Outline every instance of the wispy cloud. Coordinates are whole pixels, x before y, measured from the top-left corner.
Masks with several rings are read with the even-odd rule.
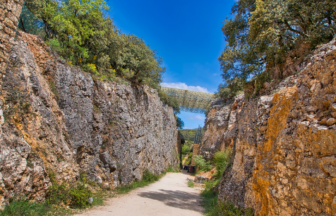
[[[189,127],[183,127],[183,129],[193,129],[195,128]]]
[[[166,87],[182,89],[193,91],[209,93],[207,89],[203,87],[199,86],[189,86],[184,83],[179,82],[177,83],[161,83],[161,86]]]
[[[199,115],[194,115],[186,118],[189,120],[205,120],[205,116]]]

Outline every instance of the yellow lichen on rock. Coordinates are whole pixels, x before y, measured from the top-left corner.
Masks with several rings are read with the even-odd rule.
[[[252,207],[255,211],[255,215],[335,215],[336,201],[336,98],[336,37],[333,41],[320,47],[300,66],[300,73],[287,77],[279,83],[271,86],[267,95],[263,95],[253,99],[243,100],[237,97],[228,104],[214,104],[211,108],[217,112],[211,111],[211,116],[207,118],[205,125],[207,137],[218,137],[215,141],[228,141],[227,136],[233,141],[234,151],[232,163],[224,174],[219,187],[219,199],[228,200],[243,208]],[[221,136],[211,133],[222,128],[223,122],[227,122],[227,126]],[[208,145],[207,140],[203,140],[201,152],[206,154]],[[213,151],[219,150],[219,146],[212,145]],[[229,116],[225,121],[218,121],[224,118],[225,113]],[[235,113],[236,107],[239,112]]]

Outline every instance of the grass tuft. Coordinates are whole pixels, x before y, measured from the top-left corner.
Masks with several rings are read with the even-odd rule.
[[[175,173],[179,173],[180,171],[177,169],[175,169],[171,166],[170,165],[166,171],[167,172]]]
[[[210,189],[205,189],[201,194],[202,198],[203,196],[203,200],[201,203],[205,210],[205,215],[208,216],[253,216],[254,214],[253,210],[251,209],[245,209],[233,206],[235,205],[228,201],[225,202],[221,201],[218,202],[217,197],[218,197],[218,193],[214,192]]]
[[[193,181],[188,181],[188,187],[189,187],[193,188],[195,185]]]
[[[0,211],[0,216],[41,216],[66,215],[70,215],[71,211],[68,209],[56,206],[50,205],[46,203],[31,202],[27,200],[12,200],[5,208],[1,213]]]
[[[42,203],[24,199],[18,199],[10,201],[10,202],[0,214],[0,216],[17,216],[21,215],[25,216],[64,215],[69,215],[73,213],[73,209],[81,209],[89,207],[96,205],[102,205],[105,198],[109,197],[109,193],[106,191],[104,191],[100,188],[93,182],[89,181],[85,173],[81,173],[80,177],[80,181],[76,183],[66,183],[64,182],[60,184],[56,181],[55,175],[52,171],[49,174],[52,184],[49,189],[45,202]],[[87,186],[90,185],[96,188],[96,192],[94,192]],[[90,204],[88,201],[89,196],[93,198],[93,202]]]
[[[128,185],[121,186],[116,188],[116,192],[119,194],[125,194],[137,188],[139,188],[147,186],[152,183],[160,179],[164,174],[158,175],[152,174],[149,170],[145,170],[143,174],[143,179],[140,181],[135,181],[132,183]]]

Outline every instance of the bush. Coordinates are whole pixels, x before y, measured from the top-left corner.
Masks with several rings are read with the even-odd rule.
[[[62,208],[58,208],[54,206],[49,205],[45,203],[32,202],[27,200],[22,199],[20,200],[14,200],[10,201],[9,205],[6,205],[6,206],[2,212],[0,212],[0,216],[10,216],[8,215],[15,216],[36,216],[57,215],[66,215],[70,214],[70,210]]]
[[[193,181],[188,181],[188,187],[189,187],[193,188],[195,185]]]
[[[171,166],[170,165],[166,171],[167,172],[178,173],[179,171],[177,168],[176,170]]]
[[[194,155],[195,164],[196,162],[196,167],[197,167],[201,170],[199,171],[204,171],[206,172],[211,170],[212,168],[211,164],[208,160],[208,162],[203,158],[204,157],[200,155],[196,155],[195,157]]]
[[[64,183],[60,184],[55,180],[55,176],[53,172],[49,174],[52,184],[53,185],[49,188],[49,192],[47,196],[46,202],[49,204],[56,204],[58,205],[64,203],[62,204],[68,205],[71,207],[79,208],[83,208],[88,206],[90,205],[87,201],[89,197],[92,197],[92,193],[91,191],[87,186],[88,182],[86,174],[81,174],[81,181],[75,184],[71,183],[67,183],[63,182]]]
[[[202,198],[203,196],[203,200],[201,203],[205,210],[205,215],[208,216],[253,216],[254,214],[252,209],[244,209],[239,207],[235,207],[231,202],[227,201],[226,202],[220,201],[218,203],[217,196],[218,198],[218,193],[208,189],[205,189],[201,194]]]
[[[182,154],[184,155],[189,154],[190,150],[190,147],[186,145],[183,145],[182,150]]]
[[[55,174],[50,171],[49,176],[53,185],[49,189],[45,202],[41,203],[30,200],[22,199],[24,198],[12,200],[10,202],[0,214],[0,216],[15,215],[33,216],[58,215],[69,215],[73,212],[65,206],[69,206],[75,208],[82,208],[91,206],[96,205],[102,205],[105,198],[110,197],[110,194],[100,188],[94,193],[89,189],[87,185],[96,186],[94,182],[88,180],[87,175],[82,173],[80,176],[80,181],[75,183],[64,183],[60,184],[56,181]],[[88,202],[88,197],[93,197],[93,201],[90,205]]]
[[[155,182],[155,181],[159,180],[160,177],[157,175],[153,174],[147,169],[146,169],[143,174],[143,181],[151,183],[151,182]]]
[[[214,154],[214,158],[213,160],[216,167],[217,172],[216,173],[216,178],[219,179],[220,179],[224,172],[226,168],[229,163],[232,154],[232,150],[231,148],[227,148],[225,151],[221,151],[217,152]]]
[[[117,188],[116,189],[117,193],[120,194],[125,194],[135,189],[140,187],[144,187],[160,179],[163,175],[156,175],[152,173],[151,173],[148,169],[144,171],[143,175],[143,179],[140,181],[135,181],[132,183],[128,185],[121,186]]]

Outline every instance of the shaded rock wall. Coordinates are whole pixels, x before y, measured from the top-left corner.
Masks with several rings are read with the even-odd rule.
[[[241,97],[237,97],[234,102],[228,104],[214,105],[206,122],[206,130],[202,145],[202,154],[210,156],[216,151],[230,146],[235,150],[230,165],[224,174],[219,187],[219,199],[224,200],[229,200],[242,207],[252,207],[257,215],[334,215],[336,206],[336,101],[336,39],[319,48],[306,60],[300,73],[285,79],[269,94],[254,99],[246,100]]]
[[[63,60],[52,54],[51,50],[36,36],[18,32],[16,41],[10,54],[9,65],[4,76],[2,88],[4,119],[2,137],[0,147],[0,205],[6,203],[10,198],[21,195],[38,200],[43,200],[51,183],[49,175],[52,171],[59,181],[77,181],[81,172],[88,173],[90,179],[106,186],[116,187],[120,184],[127,184],[142,178],[142,173],[147,169],[154,173],[159,174],[170,166],[178,167],[178,155],[176,122],[172,108],[162,104],[155,90],[145,87],[134,87],[127,85],[96,80],[89,74],[84,72],[77,68],[68,66]]]

